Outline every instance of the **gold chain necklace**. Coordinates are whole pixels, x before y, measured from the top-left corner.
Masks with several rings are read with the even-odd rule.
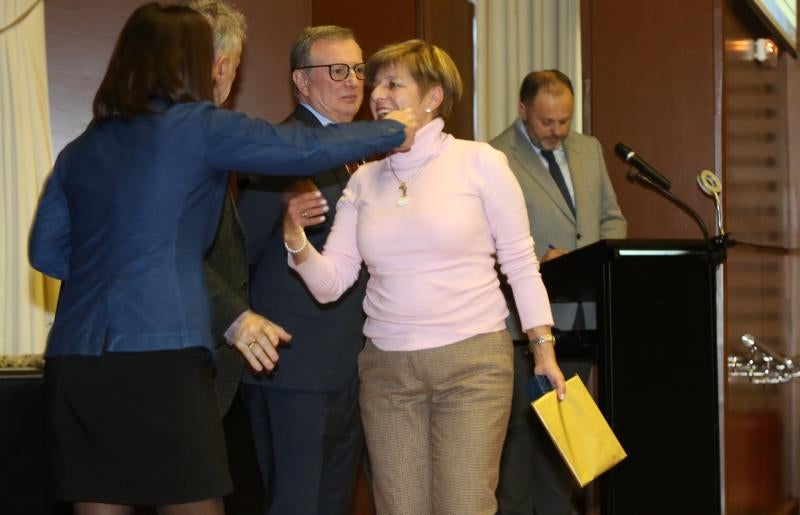
[[[398,189],[400,190],[401,194],[396,201],[397,206],[403,207],[410,203],[411,198],[408,194],[409,186],[431,160],[433,159],[434,155],[430,155],[423,163],[413,174],[408,180],[401,180],[394,169],[391,157],[387,158],[391,172],[398,183]]]

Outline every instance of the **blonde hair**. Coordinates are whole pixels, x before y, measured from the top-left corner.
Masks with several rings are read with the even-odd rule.
[[[462,81],[458,69],[450,56],[442,49],[423,40],[413,39],[404,42],[388,45],[382,48],[368,59],[366,63],[366,79],[369,85],[374,85],[377,72],[384,67],[396,65],[405,65],[420,88],[421,94],[425,94],[435,85],[441,86],[443,91],[443,99],[435,114],[445,119],[450,115],[454,106],[461,96],[462,92]]]

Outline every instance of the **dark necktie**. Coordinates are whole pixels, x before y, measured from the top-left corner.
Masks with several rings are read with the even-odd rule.
[[[360,162],[354,162],[350,163],[346,163],[344,166],[335,168],[334,170],[334,174],[338,182],[342,189],[344,189],[350,179],[350,176],[355,173],[359,166]]]
[[[547,150],[542,150],[541,154],[547,161],[550,174],[564,198],[574,216],[575,214],[575,208],[564,178],[562,171],[555,158],[553,151]]]

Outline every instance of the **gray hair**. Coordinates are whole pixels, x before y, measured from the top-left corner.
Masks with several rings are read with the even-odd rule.
[[[182,0],[182,4],[193,9],[203,15],[208,21],[211,26],[214,38],[214,50],[216,55],[223,51],[230,51],[236,48],[241,48],[246,38],[246,21],[244,15],[233,6],[222,0]]]
[[[323,25],[319,26],[311,26],[304,28],[296,38],[292,46],[290,54],[290,68],[292,72],[301,67],[310,65],[311,53],[311,49],[315,42],[322,40],[356,40],[353,31],[347,28],[335,25]],[[292,79],[290,82],[296,98],[300,99],[300,92]]]

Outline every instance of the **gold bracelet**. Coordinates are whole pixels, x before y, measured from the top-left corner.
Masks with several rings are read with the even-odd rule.
[[[301,235],[303,240],[301,246],[298,248],[291,248],[286,240],[284,240],[284,245],[286,250],[291,254],[298,254],[302,252],[307,247],[308,241],[304,230],[301,230]]]

